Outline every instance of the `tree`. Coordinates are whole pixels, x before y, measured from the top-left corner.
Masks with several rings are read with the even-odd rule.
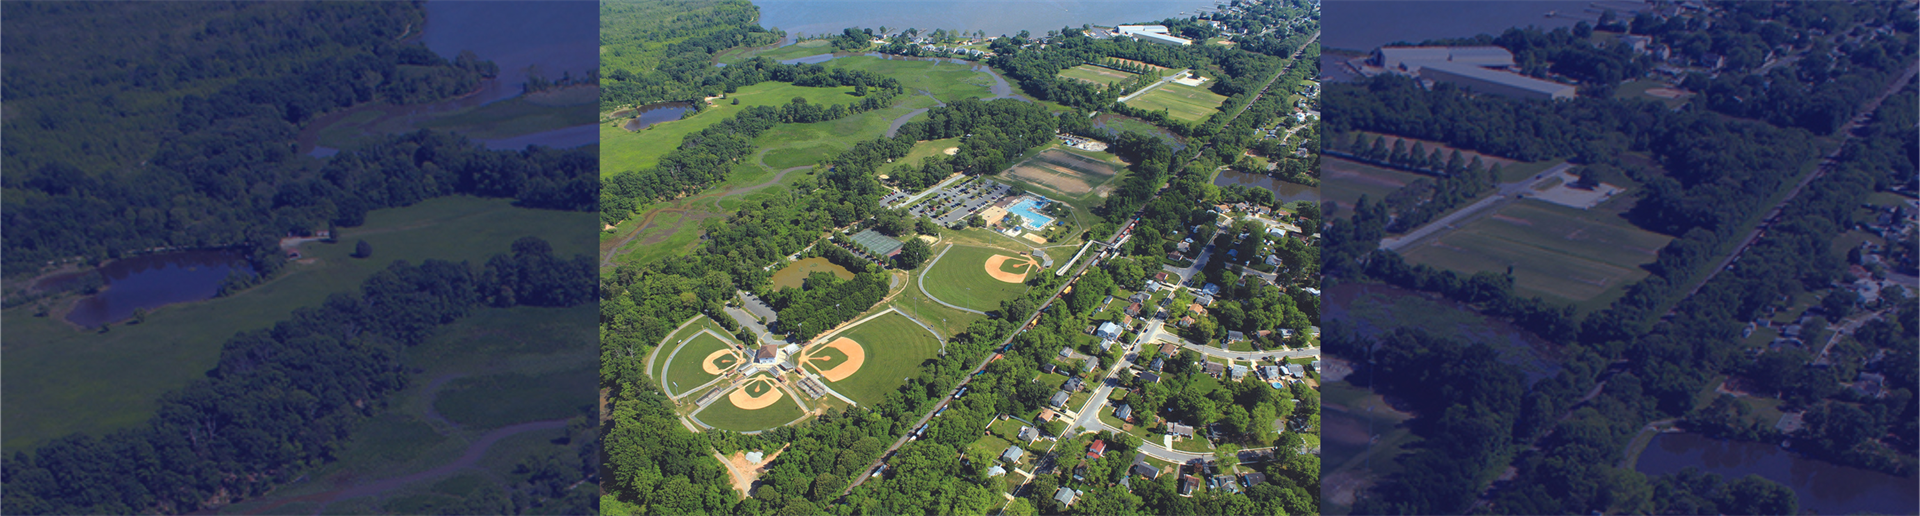
[[[145,322],[148,314],[147,310],[144,308],[137,308],[133,311],[132,316],[133,324],[140,324]]]
[[[915,269],[931,257],[932,253],[930,246],[924,241],[918,238],[908,240],[904,243],[899,253],[895,258],[901,268],[910,270]]]
[[[352,257],[357,258],[370,258],[372,251],[371,245],[364,240],[359,240],[356,244]]]

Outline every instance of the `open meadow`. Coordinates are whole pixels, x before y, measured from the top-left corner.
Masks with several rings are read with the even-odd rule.
[[[1637,228],[1606,207],[1631,202],[1632,198],[1616,198],[1588,211],[1532,200],[1523,200],[1445,234],[1435,242],[1402,252],[1410,262],[1469,274],[1486,271],[1500,273],[1512,266],[1516,293],[1525,296],[1539,296],[1553,301],[1574,303],[1583,313],[1602,307],[1624,293],[1624,287],[1650,274],[1640,266],[1652,262],[1671,237]]]
[[[1191,86],[1175,83],[1167,83],[1130,100],[1126,103],[1132,107],[1152,111],[1165,110],[1171,118],[1193,123],[1198,123],[1214,113],[1227,97],[1216,94],[1203,87]]]
[[[1138,75],[1135,74],[1089,64],[1084,64],[1060,71],[1059,76],[1101,85],[1111,85],[1129,80]]]
[[[331,292],[356,292],[361,282],[398,259],[417,264],[429,258],[482,264],[491,255],[509,251],[512,241],[525,236],[549,237],[594,221],[591,213],[525,209],[512,206],[510,200],[446,196],[407,207],[371,211],[361,227],[340,228],[340,243],[307,243],[300,248],[305,259],[290,265],[280,276],[231,296],[157,308],[140,324],[114,324],[107,333],[80,330],[55,317],[34,317],[31,304],[6,310],[0,336],[7,359],[0,374],[7,394],[9,416],[4,421],[4,448],[9,451],[73,432],[102,433],[145,423],[158,396],[184,386],[214,366],[224,342],[238,332],[263,328],[289,317],[295,309],[322,303]],[[550,240],[556,255],[591,254],[590,240]],[[371,259],[350,258],[355,241],[366,240],[374,249]]]

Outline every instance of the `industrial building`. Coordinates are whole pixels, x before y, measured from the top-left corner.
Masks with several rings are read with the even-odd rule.
[[[1119,35],[1132,37],[1138,40],[1167,45],[1182,46],[1191,45],[1191,41],[1183,38],[1171,36],[1167,28],[1161,25],[1121,25],[1115,29]]]
[[[1528,77],[1511,71],[1515,59],[1510,51],[1496,46],[1416,46],[1412,47],[1382,47],[1375,50],[1366,62],[1367,67],[1376,71],[1417,77],[1427,82],[1453,84],[1476,93],[1531,100],[1546,100],[1569,99],[1576,95],[1574,86]]]
[[[1496,46],[1418,46],[1414,47],[1380,47],[1374,51],[1368,61],[1368,65],[1411,75],[1417,74],[1420,68],[1428,63],[1447,62],[1491,68],[1509,68],[1515,64],[1512,54],[1504,48]]]

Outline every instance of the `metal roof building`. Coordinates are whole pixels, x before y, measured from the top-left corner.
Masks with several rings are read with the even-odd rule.
[[[1514,73],[1489,69],[1467,64],[1441,62],[1423,64],[1418,73],[1421,77],[1438,82],[1450,83],[1478,93],[1532,100],[1548,100],[1569,99],[1575,96],[1575,86],[1537,79]]]

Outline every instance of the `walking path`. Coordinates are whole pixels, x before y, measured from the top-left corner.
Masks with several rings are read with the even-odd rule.
[[[923,266],[916,284],[924,296],[933,301],[941,305],[960,311],[983,315],[988,315],[984,312],[966,308],[951,304],[931,295],[924,287],[926,274],[955,244],[948,244],[939,254]]]
[[[1156,88],[1162,85],[1187,76],[1190,69],[1183,69],[1175,74],[1164,77],[1160,80],[1148,85],[1133,93],[1115,100],[1117,102],[1124,103],[1132,99]]]

